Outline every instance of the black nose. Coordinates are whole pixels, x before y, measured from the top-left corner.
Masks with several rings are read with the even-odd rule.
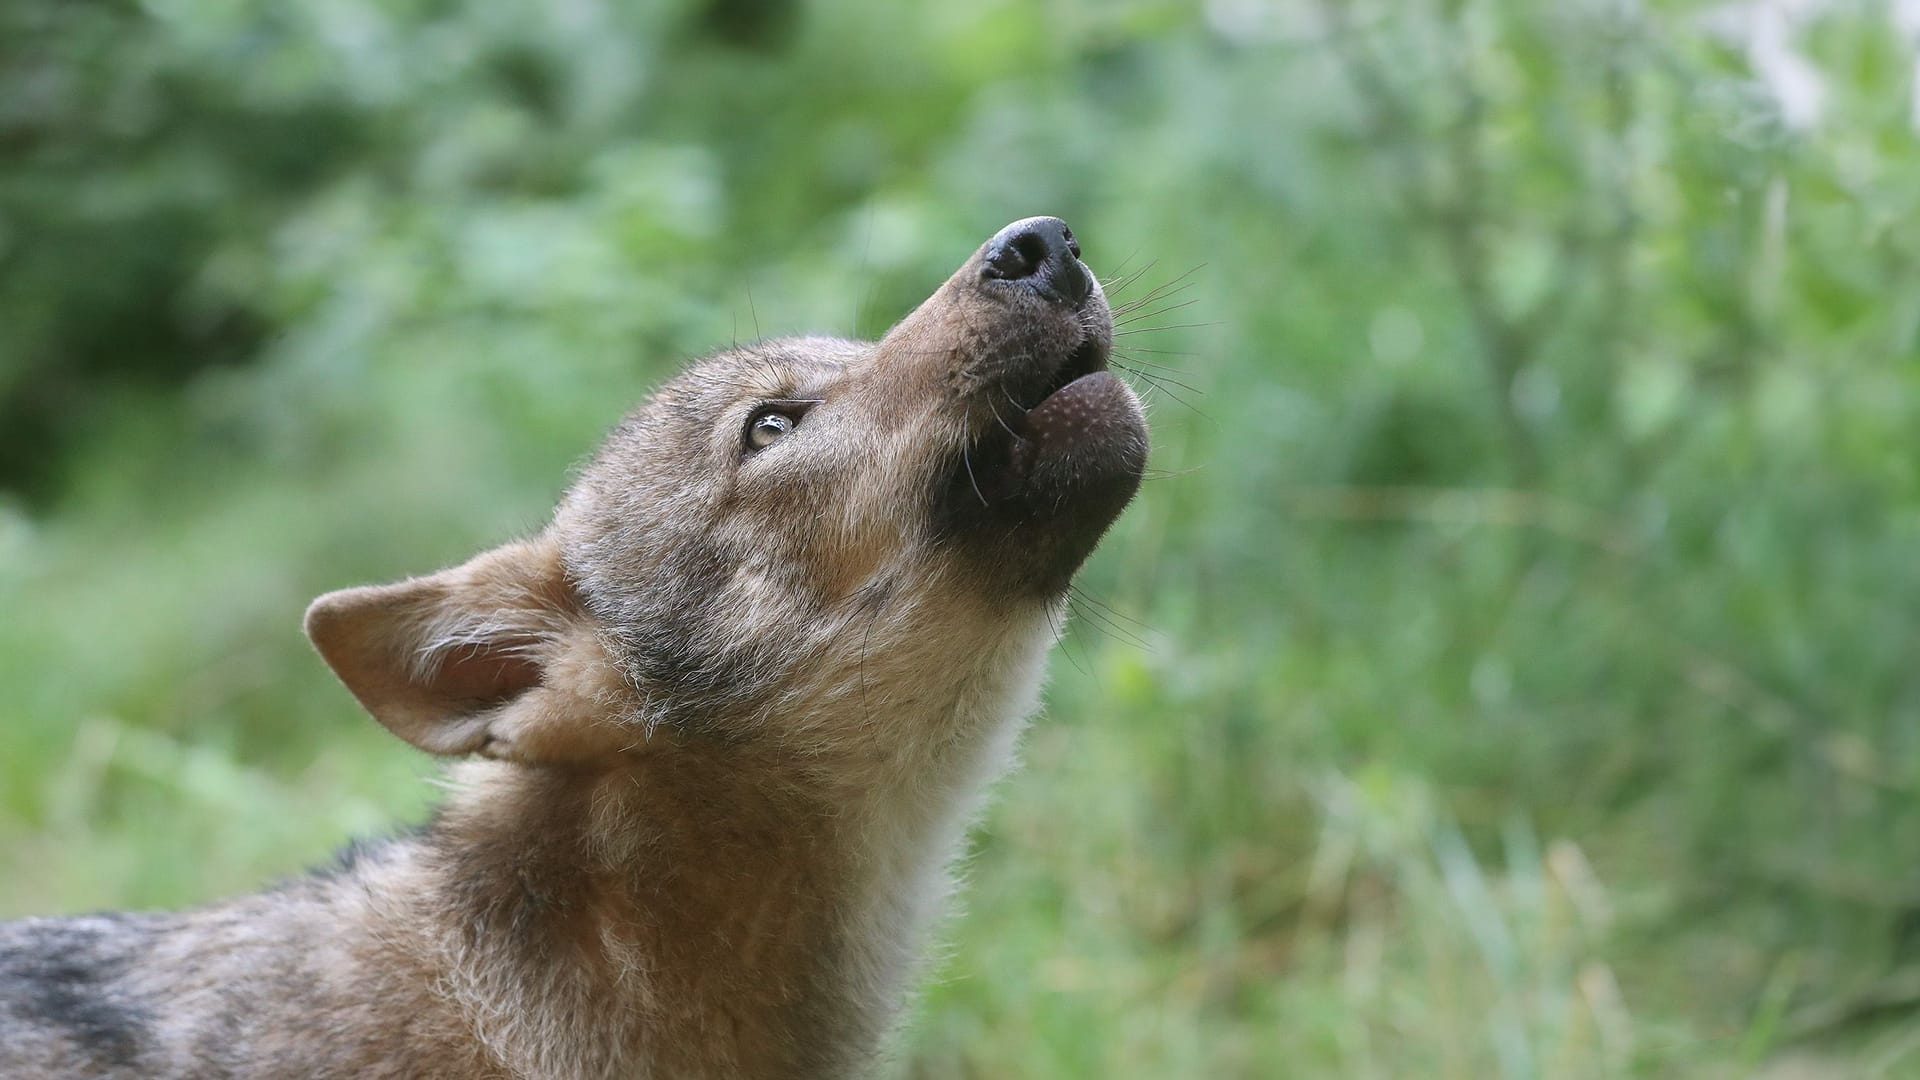
[[[1070,228],[1061,219],[1053,217],[1032,217],[1007,225],[988,241],[981,271],[983,277],[1027,284],[1057,300],[1075,306],[1083,303],[1091,291],[1092,280],[1088,271],[1079,261],[1081,249]]]

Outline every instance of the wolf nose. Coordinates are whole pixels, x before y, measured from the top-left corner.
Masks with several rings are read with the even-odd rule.
[[[1054,217],[1032,217],[1008,225],[993,236],[987,244],[981,272],[984,277],[1028,284],[1049,297],[1076,307],[1086,300],[1092,288],[1091,275],[1079,261],[1081,249],[1071,230],[1062,219]]]

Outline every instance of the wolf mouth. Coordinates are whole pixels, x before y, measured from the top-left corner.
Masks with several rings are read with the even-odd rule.
[[[1031,404],[1015,399],[1016,413],[1009,431],[1021,440],[1032,440],[1044,428],[1051,409],[1057,409],[1078,392],[1070,388],[1094,376],[1108,373],[1109,346],[1100,337],[1091,334],[1063,359],[1032,396]]]
[[[1012,416],[988,426],[966,456],[967,482],[981,502],[1020,501],[1036,498],[1056,506],[1075,497],[1075,489],[1092,474],[1136,471],[1126,431],[1136,425],[1131,395],[1124,382],[1108,369],[1110,345],[1105,334],[1089,332],[1083,341],[1059,360],[1044,380],[1017,398],[1009,391],[1005,397],[1015,408]]]
[[[1048,381],[1042,388],[1039,400],[1024,410],[1029,415],[1035,410],[1043,407],[1057,394],[1075,382],[1090,375],[1107,370],[1108,348],[1104,342],[1089,334],[1087,339],[1065,358]]]

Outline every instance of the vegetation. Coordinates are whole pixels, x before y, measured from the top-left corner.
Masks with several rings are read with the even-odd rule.
[[[1085,574],[1043,719],[976,844],[965,914],[899,1055],[901,1076],[1687,1077],[1920,1075],[1920,450],[1920,172],[1911,5],[1836,1],[1715,7],[1611,0],[993,0],[922,6],[863,0],[488,4],[427,0],[20,0],[0,7],[0,914],[194,903],[298,871],[348,836],[421,816],[433,767],[363,718],[298,637],[303,603],[328,588],[425,571],[536,525],[595,438],[681,358],[761,333],[882,331],[998,225],[1035,212],[1064,215],[1135,310],[1122,357],[1153,401],[1155,477]]]

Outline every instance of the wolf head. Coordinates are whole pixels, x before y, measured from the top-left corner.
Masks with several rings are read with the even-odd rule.
[[[877,342],[819,338],[775,339],[698,360],[628,416],[601,445],[542,533],[429,577],[326,594],[307,613],[308,636],[357,698],[397,735],[436,754],[478,754],[530,764],[613,764],[664,725],[679,733],[807,750],[874,738],[897,715],[922,715],[1037,667],[1049,624],[1074,573],[1136,490],[1148,450],[1144,417],[1133,391],[1106,370],[1113,321],[1103,292],[1064,221],[1041,217],[1013,223],[990,238],[937,291]]]

